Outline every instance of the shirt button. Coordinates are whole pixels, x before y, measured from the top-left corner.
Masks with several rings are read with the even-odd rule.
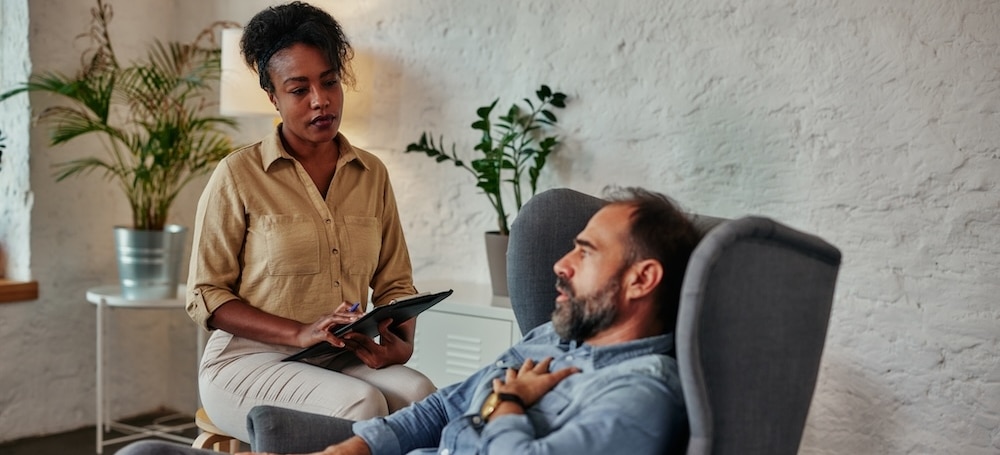
[[[332,222],[332,220],[328,219],[326,219],[325,222],[327,224],[331,224]]]
[[[475,425],[478,425],[482,423],[482,418],[479,416],[475,416],[472,420]]]
[[[335,281],[333,284],[334,287],[340,287],[340,283],[339,281]]]
[[[504,363],[502,362],[504,361],[497,361],[495,365],[498,367],[502,367]]]
[[[339,250],[337,248],[333,248],[332,250],[332,254],[337,255],[339,254]]]
[[[449,455],[450,453],[449,449],[446,448],[446,449],[441,450],[440,454],[443,455]]]
[[[573,355],[568,355],[565,360],[570,361],[572,361],[574,359]]]

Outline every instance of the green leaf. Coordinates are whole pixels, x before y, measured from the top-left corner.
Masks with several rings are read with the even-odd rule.
[[[471,124],[471,127],[476,130],[479,130],[489,132],[490,124],[488,120],[477,120]]]

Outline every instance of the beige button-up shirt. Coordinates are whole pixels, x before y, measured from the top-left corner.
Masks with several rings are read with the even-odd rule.
[[[302,166],[283,149],[277,130],[260,142],[235,151],[220,162],[210,179],[199,201],[194,228],[186,307],[192,319],[204,328],[212,312],[224,303],[236,299],[273,314],[308,324],[335,309],[342,301],[359,302],[366,308],[370,287],[372,299],[378,306],[414,293],[411,264],[387,171],[382,162],[369,152],[351,146],[341,134],[337,136],[341,154],[325,201]]]

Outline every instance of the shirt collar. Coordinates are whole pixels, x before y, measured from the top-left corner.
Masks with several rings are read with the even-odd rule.
[[[599,368],[633,358],[653,354],[674,356],[674,333],[669,333],[605,346],[594,346],[584,343],[581,348],[590,350],[595,368]]]
[[[273,163],[280,159],[286,159],[291,160],[294,158],[285,150],[280,137],[280,131],[282,124],[278,124],[269,135],[262,140],[261,145],[261,164],[263,169],[267,171]],[[346,164],[354,162],[365,170],[369,170],[370,168],[363,158],[342,134],[338,132],[337,136],[333,139],[340,145],[341,156],[338,162]]]

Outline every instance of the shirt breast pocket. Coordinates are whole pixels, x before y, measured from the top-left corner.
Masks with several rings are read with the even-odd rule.
[[[372,276],[376,268],[381,247],[381,239],[379,221],[374,217],[344,216],[345,225],[349,250],[348,262],[344,265],[348,274],[357,275]]]
[[[269,275],[303,275],[320,273],[319,252],[319,235],[311,217],[302,215],[264,215],[262,221],[264,226],[267,250],[267,266]]]
[[[555,430],[554,426],[560,426],[565,423],[566,417],[562,415],[569,407],[572,402],[571,398],[564,394],[562,390],[556,388],[548,392],[533,406],[527,410],[528,417],[532,420],[535,430],[538,435],[546,435]]]

